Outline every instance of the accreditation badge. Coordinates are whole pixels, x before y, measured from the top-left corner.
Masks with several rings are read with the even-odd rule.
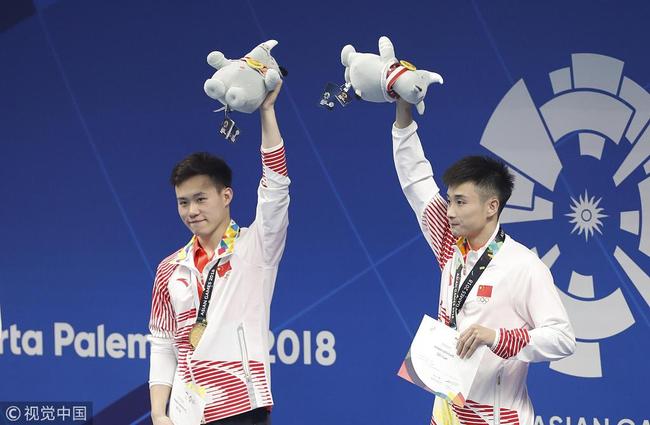
[[[335,84],[330,82],[326,86],[319,103],[319,106],[323,107],[329,110],[333,110],[335,105],[334,101],[335,97],[339,91],[339,86]]]
[[[237,139],[240,134],[240,130],[232,119],[226,115],[222,124],[220,128],[219,133],[227,140],[233,143],[235,143]]]

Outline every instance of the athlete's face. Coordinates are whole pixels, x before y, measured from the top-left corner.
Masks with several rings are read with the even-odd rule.
[[[175,187],[179,216],[192,233],[205,240],[210,239],[217,230],[221,228],[223,223],[230,220],[229,205],[233,196],[232,188],[223,188],[219,190],[208,175],[196,175]]]
[[[498,211],[498,199],[493,196],[487,196],[472,182],[466,182],[459,185],[448,188],[448,204],[447,215],[453,236],[464,237],[471,239],[482,233],[490,221]]]

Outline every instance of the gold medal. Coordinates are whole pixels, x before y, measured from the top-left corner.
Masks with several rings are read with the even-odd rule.
[[[406,68],[411,71],[415,71],[416,69],[416,67],[412,64],[411,63],[401,59],[400,64]]]
[[[248,65],[252,68],[259,70],[263,69],[265,67],[264,64],[252,58],[248,57],[246,57],[245,60]]]
[[[201,322],[196,322],[191,329],[189,335],[189,340],[191,345],[195,350],[207,326],[207,321],[203,321]]]

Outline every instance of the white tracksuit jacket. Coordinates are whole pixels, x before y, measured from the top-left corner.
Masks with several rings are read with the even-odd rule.
[[[475,285],[457,316],[457,327],[460,333],[475,323],[498,331],[494,346],[484,357],[464,407],[458,408],[439,398],[435,400],[431,424],[495,425],[499,424],[534,425],[533,407],[527,393],[526,379],[529,362],[557,360],[572,354],[575,348],[575,336],[559,297],[549,270],[534,253],[508,236],[506,240]],[[426,159],[417,134],[417,124],[414,122],[406,128],[392,130],[394,159],[401,186],[420,223],[421,228],[442,269],[439,305],[439,319],[448,325],[453,288],[452,263],[465,262],[465,272],[470,271],[488,245],[476,251],[469,251],[464,261],[459,245],[451,233],[446,215],[447,203],[434,180],[430,164]],[[491,240],[496,236],[497,228]]]
[[[217,252],[200,273],[195,266],[193,255],[194,238],[183,248],[163,260],[158,267],[154,284],[150,328],[151,335],[150,386],[157,384],[172,386],[172,399],[175,391],[183,390],[183,383],[194,383],[206,388],[207,402],[203,414],[204,421],[209,422],[273,404],[270,381],[269,346],[269,330],[270,306],[278,267],[284,248],[288,223],[289,187],[283,144],[262,152],[263,174],[258,190],[258,201],[255,220],[248,228],[241,228],[232,251]],[[220,257],[220,261],[207,314],[208,325],[196,349],[189,344],[189,332],[196,319],[200,302],[197,291],[198,281],[204,283],[210,270]]]

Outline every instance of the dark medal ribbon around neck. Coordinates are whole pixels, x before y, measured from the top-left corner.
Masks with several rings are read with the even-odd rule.
[[[211,296],[218,267],[221,261],[221,257],[214,266],[209,271],[204,290],[201,299],[195,324],[193,325],[189,335],[190,343],[194,349],[196,348],[207,325],[207,313],[210,302]]]
[[[454,275],[452,302],[449,326],[456,329],[456,315],[460,311],[473,287],[498,251],[499,247],[505,240],[505,234],[504,229],[500,228],[493,242],[496,242],[496,250],[491,250],[492,243],[490,243],[477,262],[467,276],[461,287],[460,282],[462,275],[464,264],[460,264],[456,269]]]

